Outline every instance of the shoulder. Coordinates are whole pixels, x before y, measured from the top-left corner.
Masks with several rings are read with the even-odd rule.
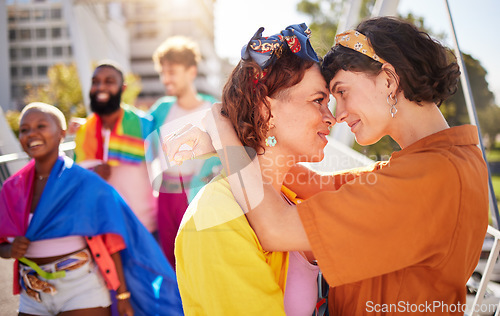
[[[129,115],[133,115],[139,117],[149,117],[151,116],[144,111],[134,106],[129,105],[124,103],[122,103],[121,106],[125,113]]]
[[[203,230],[212,228],[216,226],[224,225],[231,226],[238,226],[242,225],[250,227],[242,210],[236,201],[230,189],[229,182],[221,175],[219,175],[201,189],[190,204],[187,210],[183,221],[193,221],[197,230]]]
[[[60,177],[65,176],[65,178],[72,179],[72,181],[78,182],[82,189],[87,186],[95,190],[99,189],[95,186],[103,185],[101,186],[107,187],[107,182],[94,172],[84,168],[76,163],[70,157],[62,156],[64,165],[59,176]]]
[[[76,130],[75,135],[77,136],[85,133],[88,128],[91,128],[96,126],[98,120],[98,116],[94,113],[91,113],[91,114],[87,116],[82,124],[80,124]]]
[[[31,172],[33,172],[35,163],[33,159],[31,159],[27,164],[8,178],[7,178],[3,184],[3,187],[13,185],[15,186],[19,181],[21,181],[27,177],[30,173]]]
[[[198,95],[202,100],[212,103],[218,102],[219,100],[215,97],[211,95],[202,93],[198,93]]]
[[[159,109],[160,108],[162,108],[170,106],[176,102],[176,97],[170,96],[165,96],[160,98],[153,104],[148,112],[150,113],[155,111]]]
[[[445,185],[449,189],[459,184],[460,172],[461,167],[446,150],[432,150],[432,151],[414,152],[407,155],[402,155],[395,158],[391,158],[388,162],[380,165],[380,169],[375,171],[374,175],[383,177],[377,179],[378,182],[385,179],[392,182],[393,179],[397,183],[404,181],[412,182],[414,187],[435,187]]]
[[[131,106],[127,104],[122,104],[121,106],[124,111],[124,119],[128,120],[132,119],[133,120],[138,119],[141,124],[142,124],[146,131],[149,131],[152,126],[154,120],[152,115],[144,111],[133,106]]]

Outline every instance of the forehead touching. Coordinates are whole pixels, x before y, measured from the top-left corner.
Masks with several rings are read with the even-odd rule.
[[[329,93],[328,87],[326,82],[320,71],[319,67],[314,65],[314,66],[307,69],[302,80],[298,83],[296,87],[307,91],[311,94],[320,94],[324,96],[324,97],[328,97]]]
[[[331,93],[335,93],[336,90],[340,87],[347,86],[351,87],[356,86],[364,87],[368,84],[375,84],[376,75],[371,74],[363,72],[358,72],[342,70],[339,70],[331,80],[328,85]]]
[[[22,111],[20,117],[20,125],[29,123],[25,120],[28,118],[28,114],[35,113],[40,113],[44,115],[47,121],[52,121],[59,126],[62,130],[66,130],[67,127],[66,122],[64,115],[60,110],[55,107],[51,105],[39,102],[35,102],[27,105]]]
[[[273,98],[278,99],[285,101],[289,100],[293,96],[299,94],[305,97],[309,97],[313,96],[315,97],[319,94],[326,98],[330,97],[328,87],[325,80],[320,71],[319,66],[313,65],[309,68],[305,69],[304,74],[301,80],[297,84],[283,89],[273,96]]]

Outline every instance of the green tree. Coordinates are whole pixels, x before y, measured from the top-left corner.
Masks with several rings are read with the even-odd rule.
[[[478,110],[478,119],[484,141],[485,139],[484,146],[489,150],[493,150],[497,149],[497,145],[495,141],[497,137],[500,133],[500,107],[496,106],[490,106],[483,109]],[[495,155],[497,157],[499,156]]]
[[[127,104],[132,105],[134,105],[136,100],[142,89],[141,78],[137,75],[130,73],[129,73],[125,75],[125,82],[127,86],[125,90],[122,95],[122,101]]]
[[[19,120],[20,112],[18,111],[8,110],[5,114],[6,121],[7,121],[15,135],[18,136],[19,132]]]
[[[341,6],[342,4],[334,0],[303,0],[297,4],[297,10],[309,17],[311,22],[308,25],[312,32],[311,43],[319,55],[323,56],[331,47],[333,45],[338,23],[340,19]]]
[[[47,76],[49,80],[47,84],[39,86],[34,86],[28,85],[26,89],[27,90],[27,94],[23,101],[27,104],[31,102],[44,102],[58,107],[64,114],[67,119],[72,116],[85,117],[86,113],[84,104],[83,103],[82,90],[78,76],[76,64],[55,64],[48,69]]]

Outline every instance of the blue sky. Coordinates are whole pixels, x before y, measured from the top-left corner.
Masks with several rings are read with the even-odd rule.
[[[219,55],[228,58],[234,62],[238,62],[240,49],[260,26],[266,27],[264,35],[276,33],[287,25],[308,22],[306,17],[296,12],[296,4],[300,0],[217,0],[215,16],[216,48]],[[500,0],[448,0],[460,48],[463,52],[471,55],[478,60],[488,73],[487,80],[491,91],[495,93],[498,106],[500,103],[500,61],[498,57],[500,50],[500,35],[494,32],[500,32],[498,28],[498,19],[500,19]],[[452,33],[446,9],[446,0],[400,0],[398,10],[403,16],[410,12],[415,15],[423,17],[425,25],[436,33],[446,33],[445,45],[453,48]]]
[[[458,39],[458,43],[462,52],[469,54],[479,61],[488,73],[487,78],[490,90],[495,93],[497,102],[500,107],[500,61],[498,55],[500,48],[500,35],[494,33],[498,32],[500,8],[500,1],[496,0],[477,0],[473,1],[465,0],[448,0],[455,30]],[[446,2],[443,0],[400,0],[398,11],[402,13],[411,12],[419,16],[425,17],[424,23],[436,33],[442,32],[448,34],[445,42],[449,47],[453,47],[451,28],[446,9]]]

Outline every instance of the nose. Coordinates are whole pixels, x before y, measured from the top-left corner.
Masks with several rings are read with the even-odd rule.
[[[161,82],[164,84],[162,85],[166,85],[170,83],[170,79],[171,79],[169,75],[161,74],[160,76]]]
[[[31,134],[33,134],[33,130],[30,128],[28,129],[27,129],[23,132],[23,136],[27,138],[30,137]]]
[[[327,123],[330,127],[334,125],[336,123],[335,118],[330,110],[327,106],[323,106],[319,109],[321,109],[322,117],[323,122]]]
[[[104,87],[104,84],[102,82],[98,81],[93,81],[91,87],[91,91],[102,91]]]
[[[337,123],[341,123],[344,122],[348,115],[348,113],[345,108],[338,103],[337,102],[336,111],[336,121]]]

